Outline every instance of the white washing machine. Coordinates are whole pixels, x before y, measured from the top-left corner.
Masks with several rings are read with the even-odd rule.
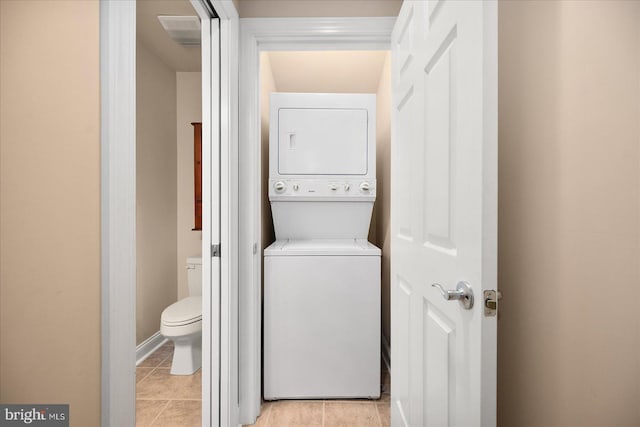
[[[264,399],[363,398],[378,398],[380,393],[380,250],[365,240],[320,241],[308,240],[304,241],[277,241],[265,250],[264,327]]]
[[[351,94],[273,94],[271,100],[269,190],[276,240],[264,253],[264,399],[359,398],[377,398],[380,394],[380,250],[367,241],[376,190],[375,167],[375,95]]]

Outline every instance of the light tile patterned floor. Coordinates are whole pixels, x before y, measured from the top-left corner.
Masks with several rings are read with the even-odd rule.
[[[182,376],[170,375],[170,369],[173,353],[173,344],[170,340],[157,350],[136,368],[136,427],[201,427],[201,370],[190,376]]]
[[[354,399],[350,400],[301,401],[287,400],[268,402],[264,402],[261,408],[261,414],[257,421],[249,427],[390,427],[390,374],[384,367],[381,374],[381,398],[377,400]]]
[[[173,353],[173,342],[167,342],[136,368],[136,427],[201,427],[201,370],[190,376],[174,376],[169,374]],[[261,415],[253,427],[390,427],[390,374],[384,366],[381,373],[381,398],[377,400],[353,399],[355,400],[297,401],[289,400],[266,402],[262,405]]]

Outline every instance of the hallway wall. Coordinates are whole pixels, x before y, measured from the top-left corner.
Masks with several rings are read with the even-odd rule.
[[[101,358],[100,287],[100,119],[99,2],[90,1],[0,1],[0,403],[70,403],[71,427],[100,426],[100,362]]]
[[[498,352],[498,417],[500,426],[545,427],[631,426],[640,424],[640,323],[635,296],[639,290],[640,192],[640,2],[615,1],[565,2],[513,2],[499,2],[499,285],[504,295],[500,308]]]

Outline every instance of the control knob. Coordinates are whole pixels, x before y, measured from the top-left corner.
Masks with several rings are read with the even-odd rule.
[[[285,182],[279,181],[274,184],[274,188],[276,192],[283,192],[286,188]]]
[[[360,185],[360,189],[364,192],[368,192],[370,190],[370,186],[368,182],[362,182]]]
[[[331,183],[329,186],[330,190],[335,191],[339,188],[338,187],[335,183]]]

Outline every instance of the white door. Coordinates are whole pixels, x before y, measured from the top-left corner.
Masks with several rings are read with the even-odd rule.
[[[220,356],[221,264],[220,251],[213,251],[214,246],[220,247],[220,229],[221,225],[220,210],[220,87],[219,19],[201,19],[202,31],[202,195],[202,248],[203,284],[202,295],[203,299],[202,328],[202,427],[220,426]]]
[[[392,367],[392,426],[496,426],[496,358],[497,316],[485,315],[483,290],[496,290],[497,276],[497,4],[492,1],[430,1],[404,1],[392,35],[393,138],[392,159],[392,258],[391,271]],[[444,290],[455,290],[459,281],[468,283],[476,300],[468,310],[457,300],[446,300],[435,284],[440,284]]]

